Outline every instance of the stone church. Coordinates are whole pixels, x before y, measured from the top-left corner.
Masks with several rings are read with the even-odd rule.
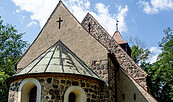
[[[36,38],[20,59],[18,61],[15,66],[16,72],[13,76],[7,79],[7,83],[9,86],[9,96],[8,101],[11,102],[158,102],[150,94],[151,90],[150,79],[149,75],[134,62],[130,56],[131,51],[129,47],[127,42],[123,40],[121,36],[119,31],[115,31],[114,35],[111,37],[107,32],[98,22],[92,15],[88,13],[85,17],[82,22],[79,22],[73,15],[65,6],[61,0],[58,4],[52,13]]]

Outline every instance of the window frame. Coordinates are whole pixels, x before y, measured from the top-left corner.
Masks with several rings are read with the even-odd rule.
[[[34,78],[26,78],[28,79],[24,79],[21,83],[19,87],[18,94],[18,102],[22,102],[22,96],[21,98],[22,94],[22,90],[23,86],[29,83],[31,83],[35,84],[35,85],[37,88],[37,95],[36,99],[37,97],[36,102],[41,102],[41,86],[39,82],[39,81]]]
[[[66,90],[66,91],[64,95],[64,102],[69,102],[69,95],[72,91],[76,96],[76,98],[75,102],[86,102],[87,97],[86,96],[85,92],[81,87],[77,86],[72,86],[70,87]]]

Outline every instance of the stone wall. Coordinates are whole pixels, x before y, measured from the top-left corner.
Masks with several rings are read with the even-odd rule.
[[[41,86],[41,102],[64,102],[64,95],[67,89],[72,86],[78,86],[82,88],[84,90],[87,97],[87,102],[108,102],[107,85],[105,84],[101,81],[94,79],[88,78],[81,76],[75,76],[71,77],[71,76],[58,77],[58,75],[55,75],[55,77],[38,77],[34,78],[36,79],[40,82]],[[18,92],[18,89],[22,80],[21,79],[19,80],[13,81],[10,85],[9,98],[9,102],[13,102],[17,101],[18,95],[17,97]]]
[[[87,15],[82,22],[83,23],[81,23],[86,30],[90,31],[90,32],[91,35],[104,46],[115,55],[116,58],[121,67],[130,75],[135,79],[139,79],[141,80],[136,80],[141,86],[145,88],[146,84],[145,78],[147,75],[147,73],[138,66],[128,55],[117,43],[104,29],[89,13]],[[90,25],[90,30],[89,29],[89,23]]]
[[[114,65],[110,58],[108,59],[109,63],[109,69],[108,67],[109,71],[108,69],[109,75],[108,80],[109,80],[108,84],[109,82],[109,90],[110,88],[109,93],[109,102],[117,102],[117,86],[116,73],[118,68],[116,67],[119,67],[117,63],[114,63],[117,65]]]
[[[90,62],[92,63],[89,63],[89,67],[96,73],[101,77],[99,78],[102,78],[108,85],[108,60],[106,59],[102,59],[104,60],[94,60]]]
[[[21,81],[22,80],[18,80],[14,81],[11,83],[9,87],[9,91],[8,102],[18,102],[17,97],[18,99],[18,91]]]

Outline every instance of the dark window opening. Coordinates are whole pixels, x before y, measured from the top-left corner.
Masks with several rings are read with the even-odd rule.
[[[36,86],[32,88],[29,95],[29,102],[36,102],[37,91],[37,87]]]
[[[134,100],[136,100],[136,94],[134,94]]]
[[[69,95],[69,102],[75,102],[76,98],[76,96],[72,91]]]
[[[125,94],[123,94],[123,100],[125,100]]]

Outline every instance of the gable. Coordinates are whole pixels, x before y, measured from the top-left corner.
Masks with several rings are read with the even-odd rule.
[[[81,25],[76,19],[68,10],[61,1],[59,3],[49,18],[45,25],[42,29],[37,37],[31,45],[20,59],[17,64],[17,69],[21,69],[23,68],[47,49],[59,40],[60,40],[70,49],[82,60],[87,64],[91,62],[90,61],[91,59],[95,60],[108,58],[107,57],[107,51],[105,47],[104,47],[96,40],[90,35],[88,33]],[[59,29],[59,22],[57,22],[59,19],[60,17],[62,21],[63,20]],[[92,56],[89,55],[92,54]]]
[[[121,68],[123,68],[123,70],[133,77],[144,89],[146,85],[146,80],[145,80],[147,75],[148,75],[145,71],[136,64],[133,60],[123,49],[107,32],[97,21],[92,15],[88,13],[85,17],[81,24],[82,24],[83,28],[84,26],[86,30],[90,31],[90,32],[91,35],[95,37],[94,38],[100,42],[109,50],[113,53],[116,58],[116,59],[120,65]],[[90,30],[89,29],[88,24],[90,24]]]

